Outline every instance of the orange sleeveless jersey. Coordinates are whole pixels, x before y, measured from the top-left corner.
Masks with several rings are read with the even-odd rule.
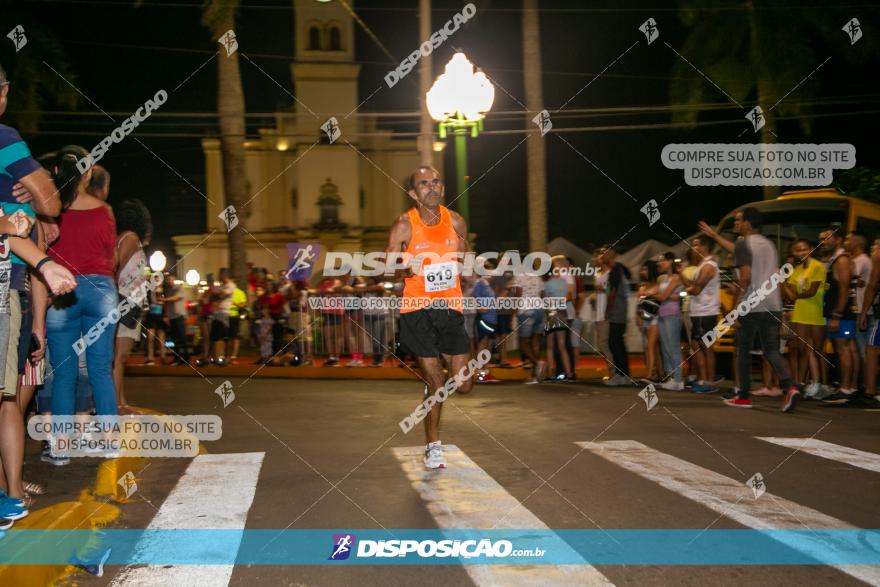
[[[451,214],[447,208],[440,206],[440,223],[430,226],[423,223],[416,208],[412,208],[407,212],[412,228],[412,235],[406,252],[414,257],[420,254],[431,253],[437,255],[443,259],[456,260],[455,255],[458,251],[458,235],[453,226]],[[415,311],[428,305],[434,300],[446,300],[449,307],[460,312],[462,295],[460,280],[456,273],[454,286],[444,290],[429,292],[425,291],[424,274],[416,274],[404,279],[403,302],[410,298],[410,304],[404,304],[400,311],[404,313]],[[424,259],[422,268],[431,264],[431,259]],[[414,303],[413,298],[420,298],[419,303]]]

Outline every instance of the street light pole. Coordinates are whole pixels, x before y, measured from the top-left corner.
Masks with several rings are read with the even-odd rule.
[[[426,104],[432,118],[439,122],[439,138],[445,139],[449,131],[454,137],[458,194],[450,201],[456,203],[456,208],[465,221],[469,223],[469,204],[467,162],[467,134],[476,137],[482,128],[482,123],[485,113],[489,111],[494,100],[494,89],[483,72],[473,72],[474,68],[463,53],[456,53],[446,66],[445,73],[440,76],[426,95]]]
[[[452,199],[456,204],[456,209],[466,222],[469,223],[469,205],[467,159],[467,139],[468,135],[475,138],[483,128],[482,119],[470,119],[458,112],[455,116],[439,123],[439,138],[446,138],[448,133],[453,134],[455,145],[455,153],[457,180],[457,195]]]

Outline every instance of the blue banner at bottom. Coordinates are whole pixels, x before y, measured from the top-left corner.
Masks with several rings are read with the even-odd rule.
[[[720,530],[679,529],[549,530],[520,529],[498,530],[434,530],[318,529],[296,530],[255,529],[237,530],[9,530],[0,538],[0,565],[25,565],[91,564],[105,558],[108,565],[429,565],[437,564],[620,565],[880,565],[880,529]]]

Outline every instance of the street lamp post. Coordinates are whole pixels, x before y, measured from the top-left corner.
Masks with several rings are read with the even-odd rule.
[[[494,100],[494,88],[482,71],[474,73],[472,64],[463,53],[456,53],[445,67],[445,73],[440,75],[426,95],[426,105],[432,118],[439,122],[439,138],[446,138],[448,131],[455,137],[456,164],[458,181],[457,209],[467,223],[469,220],[469,204],[467,178],[467,136],[476,137],[483,127],[483,118],[490,109]]]

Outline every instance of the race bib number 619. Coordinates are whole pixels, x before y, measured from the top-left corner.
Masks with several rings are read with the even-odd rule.
[[[436,292],[446,290],[455,287],[456,281],[457,266],[456,262],[446,262],[444,263],[437,263],[423,266],[424,287],[426,292]]]

